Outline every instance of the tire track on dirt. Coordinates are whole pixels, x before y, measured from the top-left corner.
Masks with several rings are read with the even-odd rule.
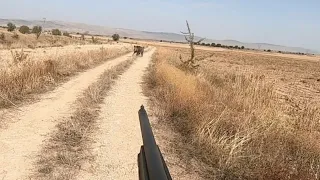
[[[132,58],[118,64],[110,69],[106,70],[99,78],[98,80],[90,85],[74,103],[76,111],[69,117],[65,117],[63,121],[56,125],[55,129],[51,132],[50,138],[45,141],[36,161],[34,174],[30,175],[30,179],[53,180],[63,180],[61,179],[71,180],[75,178],[84,164],[87,164],[92,161],[91,148],[92,142],[91,137],[96,128],[96,121],[100,111],[100,106],[110,89],[116,81],[136,60],[136,56],[132,56]]]
[[[131,53],[107,62],[97,67],[84,72],[62,85],[52,92],[42,95],[39,102],[19,108],[19,111],[13,111],[8,114],[11,122],[6,129],[1,130],[0,135],[0,179],[6,180],[7,179],[22,179],[32,171],[32,161],[41,147],[42,142],[46,139],[48,134],[55,126],[58,122],[57,120],[61,119],[66,116],[72,114],[74,111],[72,104],[85,89],[91,84],[96,81],[103,72],[111,67],[128,59],[131,55]]]
[[[114,180],[133,179],[138,179],[137,152],[138,154],[142,141],[138,117],[137,113],[141,105],[142,104],[146,105],[147,99],[142,93],[141,83],[143,75],[150,62],[154,49],[144,54],[144,57],[140,58],[132,65],[130,69],[125,72],[111,90],[108,96],[105,98],[104,103],[101,108],[101,113],[97,123],[98,129],[93,138],[96,142],[93,146],[93,153],[95,156],[95,163],[86,167],[82,168],[82,171],[78,177],[79,180],[90,179],[110,179]]]

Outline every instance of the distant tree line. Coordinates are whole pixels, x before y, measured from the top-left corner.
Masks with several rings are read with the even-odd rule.
[[[232,49],[246,49],[245,46],[241,46],[235,45],[237,46],[231,46],[223,45],[219,43],[203,43],[197,42],[199,43],[195,43],[193,44],[203,46],[218,47]],[[162,40],[158,41],[160,42],[164,42],[175,43],[180,43],[178,42],[172,41]]]
[[[283,54],[288,54],[303,55],[316,55],[312,53],[308,53],[296,52],[282,51],[281,51],[274,51],[275,52]],[[269,50],[263,50],[266,52],[272,52],[272,50],[268,49]]]
[[[19,27],[18,31],[23,34],[31,34],[29,33],[35,34],[37,39],[39,38],[42,32],[43,31],[42,26],[33,26],[32,30],[27,25],[23,25]],[[198,42],[193,44],[203,46],[218,47],[230,49],[240,49],[257,50],[255,49],[250,49],[246,48],[243,46],[239,46],[237,45],[233,46],[223,45],[219,43],[202,43]],[[19,39],[19,35],[15,32],[14,31],[17,29],[16,25],[11,22],[9,22],[6,27],[9,32],[14,32],[14,34],[12,37],[15,39]],[[63,33],[58,29],[52,29],[51,31],[52,35],[59,36],[63,35],[64,36],[71,37],[71,35],[67,32],[63,32]],[[289,54],[306,55],[310,53],[293,52],[281,51],[280,51],[276,51],[276,52],[284,54]],[[119,34],[114,34],[113,33],[112,38],[114,41],[118,41],[120,38]],[[3,32],[0,36],[0,40],[4,41],[5,37],[4,33]],[[162,40],[159,41],[161,42],[178,43],[178,42]],[[266,51],[266,49],[262,51],[268,52],[272,52],[272,50],[268,49]],[[84,41],[84,34],[88,34],[88,32],[81,34]],[[92,39],[94,43],[96,41],[93,36]],[[125,40],[129,37],[124,37]],[[75,34],[79,34],[81,33],[77,33]],[[133,38],[128,38],[131,39]]]
[[[243,46],[237,46],[239,45],[231,46],[225,45],[218,43],[197,43],[196,45],[206,46],[217,47],[232,49],[245,49],[245,47]]]
[[[219,43],[194,43],[197,45],[204,46],[217,47],[231,49],[243,49],[257,51],[257,49],[249,48],[245,48],[245,46],[237,46],[239,45],[233,46],[223,45]],[[269,49],[265,49],[262,51],[267,52],[275,52],[283,54],[288,54],[305,55],[313,55],[315,54],[297,52],[281,51],[276,51]],[[179,42],[169,41],[165,40],[159,40],[159,42],[164,42],[175,43],[179,43]],[[182,43],[181,41],[180,44],[181,43]]]
[[[8,26],[3,28],[8,28],[6,29],[10,32],[14,32],[17,29],[19,32],[23,34],[35,34],[37,39],[38,39],[43,31],[42,26],[34,26],[31,28],[25,25],[23,25],[18,28],[16,26],[16,25],[11,22],[10,22],[6,25]],[[52,29],[51,32],[52,35],[59,36],[63,35],[64,36],[71,37],[69,33],[67,32],[63,32],[63,33],[58,29]]]

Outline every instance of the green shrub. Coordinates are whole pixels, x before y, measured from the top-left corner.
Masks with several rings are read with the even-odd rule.
[[[9,22],[7,25],[8,27],[8,31],[11,32],[15,30],[16,28],[16,27],[13,23]]]
[[[32,33],[36,35],[37,39],[40,37],[42,31],[42,27],[40,26],[34,26],[32,30]]]
[[[58,29],[53,29],[52,31],[52,35],[62,36],[61,35],[61,31]]]
[[[30,28],[27,26],[24,25],[19,28],[19,32],[21,32],[23,34],[29,34],[30,32]]]
[[[113,34],[112,37],[114,41],[118,41],[120,38],[119,34]]]

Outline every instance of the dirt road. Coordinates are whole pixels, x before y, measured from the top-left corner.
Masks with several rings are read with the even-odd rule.
[[[128,59],[131,54],[129,54],[109,61],[93,69],[87,71],[75,77],[52,92],[43,95],[38,102],[19,108],[19,110],[13,111],[8,114],[6,118],[11,119],[6,129],[1,129],[0,134],[0,179],[5,180],[25,179],[30,172],[35,156],[41,147],[42,143],[47,137],[57,123],[62,120],[62,118],[73,113],[72,104],[82,92],[85,89],[92,83],[96,81],[99,76],[107,69],[115,65]],[[125,96],[124,92],[120,93]],[[0,111],[0,116],[2,115]]]
[[[137,158],[137,154],[142,144],[138,115],[138,111],[141,105],[142,104],[146,105],[146,98],[142,93],[141,83],[144,72],[147,68],[154,50],[152,50],[144,54],[144,57],[138,59],[127,72],[125,72],[114,86],[102,105],[101,114],[98,123],[99,130],[96,133],[94,139],[96,142],[93,148],[93,152],[96,157],[96,162],[91,166],[84,168],[78,178],[79,180],[92,179],[92,180],[103,179],[121,180],[138,179]]]

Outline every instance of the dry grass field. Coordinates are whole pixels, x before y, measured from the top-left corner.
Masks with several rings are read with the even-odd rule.
[[[48,47],[32,49],[28,48],[23,48],[7,50],[0,50],[0,69],[5,69],[9,67],[10,65],[15,64],[15,61],[32,60],[36,60],[34,61],[40,60],[40,61],[44,59],[44,58],[51,59],[55,59],[59,56],[62,56],[74,53],[79,53],[86,52],[94,50],[98,50],[101,48],[109,49],[112,48],[124,48],[131,49],[130,45],[122,43],[118,43],[114,44],[108,44],[94,45],[96,44],[80,45],[74,44],[61,47]]]
[[[80,46],[76,45],[70,45],[63,47],[55,47],[31,49],[7,50],[1,50],[0,53],[1,57],[0,70],[0,107],[5,107],[10,106],[30,97],[28,95],[36,93],[43,92],[69,77],[76,74],[78,72],[91,68],[105,61],[122,55],[131,51],[131,46],[119,43],[114,45],[84,45]]]
[[[77,45],[102,44],[113,44],[113,42],[112,38],[108,37],[101,36],[87,35],[84,36],[84,40],[81,40],[81,35],[75,34],[70,34],[70,37],[61,35],[62,36],[58,36],[42,33],[39,38],[40,39],[37,39],[35,34],[23,34],[21,33],[17,30],[13,32],[8,32],[7,29],[1,28],[0,29],[0,36],[4,35],[3,40],[1,37],[0,40],[0,50],[11,49],[31,49],[44,48],[61,47],[71,45]],[[15,32],[18,36],[18,38],[14,38]],[[92,38],[92,36],[94,38],[94,42]]]
[[[8,32],[7,29],[1,28],[0,29],[0,34],[4,33],[4,39],[0,39],[0,49],[24,48],[33,48],[31,49],[42,47],[59,47],[72,44],[84,44],[80,40],[74,39],[64,36],[59,36],[47,35],[43,34],[38,38],[40,39],[36,39],[36,36],[33,34],[23,34],[21,33],[17,30],[16,32],[19,37],[18,39],[14,38],[13,39],[14,33],[15,32]]]
[[[208,172],[207,177],[217,179],[318,179],[320,174],[320,146],[318,140],[320,136],[320,61],[302,57],[275,56],[265,53],[247,53],[239,51],[214,51],[196,50],[196,59],[200,60],[200,67],[192,72],[181,68],[179,58],[186,59],[189,55],[189,49],[179,48],[159,47],[153,58],[153,63],[146,78],[148,88],[155,110],[160,119],[182,135],[169,145],[185,158],[189,156],[199,159],[206,164],[202,169]],[[191,148],[188,144],[192,144]]]
[[[3,0],[0,4],[0,93],[0,180],[126,180],[149,179],[200,180],[320,180],[320,22],[320,0],[302,1],[209,1],[95,1],[31,1]]]
[[[318,141],[320,134],[320,56],[306,56],[243,50],[234,50],[212,47],[196,46],[196,59],[200,65],[197,69],[191,70],[181,66],[181,59],[187,60],[190,52],[187,44],[172,43],[126,39],[119,42],[111,42],[109,37],[96,37],[100,43],[94,43],[90,36],[86,36],[84,41],[61,36],[43,35],[37,40],[33,34],[25,35],[18,33],[19,39],[12,38],[12,33],[0,29],[0,33],[5,33],[5,41],[0,41],[0,111],[4,118],[0,123],[7,125],[0,131],[1,138],[0,145],[3,161],[0,165],[0,177],[34,177],[38,179],[72,179],[95,176],[107,179],[124,179],[137,177],[136,156],[141,143],[138,120],[132,120],[141,103],[146,104],[147,96],[151,99],[146,107],[150,111],[156,138],[174,178],[193,179],[320,179],[320,145]],[[147,52],[144,57],[136,57],[131,54],[134,44],[157,47],[156,51]],[[17,166],[33,168],[33,174],[26,170],[20,173]],[[142,95],[140,83],[144,73],[145,89]],[[14,153],[16,158],[14,162],[9,157]],[[59,91],[49,91],[56,87]],[[41,98],[38,94],[47,94]],[[145,71],[151,61],[149,69]]]

